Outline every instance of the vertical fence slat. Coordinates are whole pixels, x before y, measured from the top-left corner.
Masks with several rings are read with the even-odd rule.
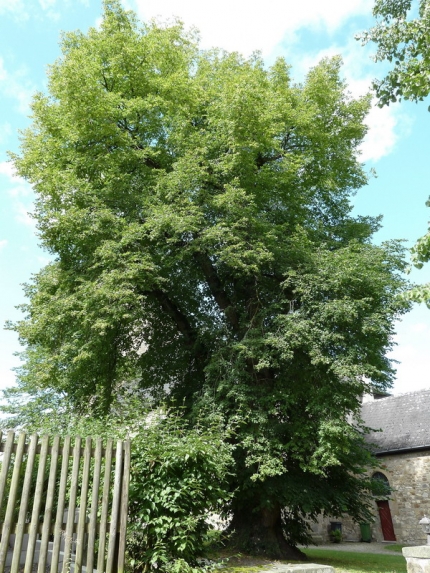
[[[65,502],[68,471],[69,464],[70,444],[71,440],[70,436],[66,436],[64,440],[62,455],[62,462],[58,495],[58,500],[56,518],[54,529],[54,538],[52,555],[51,560],[51,573],[57,573],[61,543],[63,539],[63,521]]]
[[[113,441],[108,439],[104,453],[102,439],[96,439],[93,456],[93,440],[89,436],[86,440],[82,465],[81,453],[82,439],[76,436],[73,452],[73,462],[70,463],[71,437],[65,437],[62,452],[61,474],[57,477],[60,452],[60,437],[55,435],[50,449],[50,436],[41,437],[40,455],[38,455],[39,435],[32,435],[27,449],[25,432],[16,437],[14,431],[9,431],[5,441],[4,434],[0,432],[0,441],[4,450],[0,479],[0,497],[8,499],[0,543],[0,573],[4,573],[8,556],[10,535],[14,530],[15,540],[10,573],[32,573],[34,561],[38,562],[38,573],[47,572],[48,551],[51,558],[50,573],[58,573],[59,569],[64,573],[82,573],[85,554],[87,573],[92,573],[96,559],[95,549],[98,536],[97,573],[124,573],[130,461],[130,442],[117,440],[115,467],[113,472]],[[28,545],[23,570],[20,563],[30,497],[34,499],[28,533]],[[56,512],[52,553],[48,549],[55,506]],[[40,529],[41,512],[43,516],[40,546],[37,560],[35,556],[37,540]],[[68,512],[65,532],[63,523],[65,514],[66,497],[68,497]],[[87,516],[87,508],[91,496],[91,504],[89,520]],[[103,469],[103,491],[100,497],[102,471]],[[10,467],[12,458],[15,463],[10,477]],[[49,478],[47,468],[48,456],[50,456]],[[77,498],[80,490],[80,504],[77,509]],[[62,564],[59,556],[64,549]],[[76,515],[80,515],[76,527]],[[76,536],[76,551],[73,550]],[[37,476],[33,487],[37,467]],[[42,505],[46,493],[46,501]]]
[[[120,535],[118,553],[118,573],[123,573],[125,568],[126,531],[127,527],[128,511],[129,482],[130,480],[130,466],[131,450],[130,441],[126,440],[124,443],[124,459],[122,481],[122,492],[121,496],[120,519],[119,525],[120,531]]]
[[[92,492],[92,497],[90,514],[87,553],[87,561],[86,563],[87,573],[92,573],[94,562],[94,555],[96,531],[97,519],[98,503],[101,471],[102,453],[102,439],[98,438],[96,442],[94,460],[94,468]]]
[[[87,437],[86,440],[84,455],[84,462],[82,478],[81,496],[80,501],[78,527],[77,527],[76,550],[74,573],[81,573],[82,569],[83,557],[84,541],[86,517],[88,490],[91,461],[91,455],[92,441],[91,437]]]
[[[15,536],[15,540],[14,549],[11,567],[11,573],[18,573],[20,565],[20,561],[23,538],[27,514],[27,509],[30,491],[30,488],[39,436],[37,434],[33,434],[30,439],[27,458],[26,468],[23,485],[23,489],[19,513]]]
[[[76,437],[73,458],[73,462],[70,493],[65,537],[63,565],[62,569],[62,573],[67,573],[70,568],[70,561],[73,537],[73,529],[75,517],[78,482],[80,465],[81,445],[81,437]]]
[[[7,476],[9,468],[12,451],[13,449],[15,433],[11,429],[7,434],[2,462],[0,477],[0,510],[1,512],[5,488],[7,483]]]
[[[19,435],[17,447],[15,456],[13,472],[11,482],[6,511],[2,532],[0,548],[0,573],[4,572],[5,565],[8,551],[10,535],[13,520],[13,516],[15,509],[15,505],[19,484],[19,480],[26,438],[26,434],[23,433]]]
[[[29,531],[28,543],[25,564],[24,573],[31,573],[32,569],[37,536],[39,522],[40,508],[42,499],[46,465],[49,442],[49,436],[46,435],[41,438],[41,450],[39,458],[39,462],[34,499],[33,507]]]
[[[102,509],[100,521],[99,541],[99,545],[97,567],[97,573],[104,573],[106,539],[107,525],[108,511],[109,499],[110,483],[112,460],[112,456],[113,444],[112,440],[108,440],[106,445],[105,456],[104,483],[102,501]]]
[[[45,573],[48,547],[52,512],[53,506],[56,481],[57,466],[59,453],[60,441],[60,436],[54,436],[51,452],[51,456],[50,471],[49,475],[47,493],[41,539],[39,554],[38,573]]]
[[[112,573],[115,565],[116,550],[118,549],[117,541],[118,519],[121,497],[121,479],[123,459],[123,443],[119,440],[117,443],[116,452],[115,473],[113,497],[111,513],[108,551],[106,569],[106,573]]]

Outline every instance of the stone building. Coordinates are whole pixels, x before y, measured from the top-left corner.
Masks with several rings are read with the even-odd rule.
[[[415,545],[426,543],[426,537],[418,523],[425,513],[430,517],[430,389],[400,395],[385,397],[364,402],[362,406],[362,418],[367,426],[379,431],[369,436],[368,441],[374,445],[376,455],[380,463],[375,476],[387,482],[392,490],[390,498],[374,499],[374,520],[371,526],[373,540]],[[361,537],[360,527],[346,515],[332,520],[341,522],[344,540],[360,541]],[[329,540],[330,519],[322,519],[313,527],[316,539]]]

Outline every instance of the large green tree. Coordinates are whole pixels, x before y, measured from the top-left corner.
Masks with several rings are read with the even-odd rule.
[[[383,61],[391,63],[391,68],[383,79],[374,81],[374,87],[381,106],[404,99],[417,102],[423,100],[430,94],[430,0],[376,0],[373,11],[376,21],[375,26],[360,36],[363,42],[373,42],[377,44],[376,61]],[[412,262],[416,267],[421,268],[425,262],[430,261],[430,227],[428,232],[420,238],[412,249]],[[416,302],[425,302],[430,308],[430,284],[415,286],[407,295]],[[426,205],[430,206],[430,199]]]
[[[57,389],[78,408],[90,404],[96,412],[106,412],[119,387],[129,380],[147,396],[183,406],[191,421],[198,411],[216,411],[234,431],[236,469],[231,478],[231,510],[238,543],[274,556],[298,556],[293,546],[306,539],[306,520],[322,512],[338,515],[345,510],[358,520],[366,513],[366,492],[369,484],[363,469],[369,461],[358,417],[362,392],[389,387],[394,372],[386,355],[392,344],[393,322],[409,305],[397,295],[404,289],[402,251],[396,243],[376,246],[370,240],[380,221],[351,215],[350,195],[367,181],[357,152],[366,132],[363,120],[369,107],[369,98],[351,99],[341,78],[339,59],[324,60],[309,72],[303,84],[293,84],[283,58],[267,70],[259,55],[246,59],[235,53],[199,50],[196,38],[177,24],[172,26],[142,25],[115,0],[106,2],[101,29],[63,35],[61,58],[50,67],[48,94],[34,97],[32,126],[22,135],[21,153],[13,157],[18,173],[33,184],[37,197],[35,215],[42,244],[55,258],[27,285],[26,317],[14,325],[27,349],[20,375],[20,389]]]

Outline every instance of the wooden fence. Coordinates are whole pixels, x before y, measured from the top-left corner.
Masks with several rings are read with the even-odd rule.
[[[10,431],[0,435],[1,468],[0,477],[0,523],[1,531],[0,554],[0,573],[36,572],[41,573],[86,573],[123,573],[124,569],[130,458],[130,441],[117,441],[115,450],[112,440],[108,440],[104,447],[102,440],[76,437],[73,445],[70,437],[46,436],[19,434]]]

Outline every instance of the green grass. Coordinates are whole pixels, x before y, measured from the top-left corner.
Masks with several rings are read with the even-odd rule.
[[[385,547],[386,550],[389,551],[400,553],[402,552],[402,548],[406,546],[402,545],[396,544],[390,544]]]
[[[330,565],[335,568],[335,573],[406,573],[406,562],[402,555],[351,552],[313,548],[302,549],[308,557],[310,562],[326,565]],[[231,556],[224,554],[223,557],[231,557],[220,571],[227,573],[257,573],[262,570],[270,569],[268,560],[261,559],[243,555]],[[387,549],[396,552],[401,551],[401,546],[390,545]]]
[[[309,548],[304,550],[310,561],[322,564],[331,565],[336,569],[336,573],[406,573],[406,562],[403,556],[399,555],[389,555],[368,553],[350,552]]]

